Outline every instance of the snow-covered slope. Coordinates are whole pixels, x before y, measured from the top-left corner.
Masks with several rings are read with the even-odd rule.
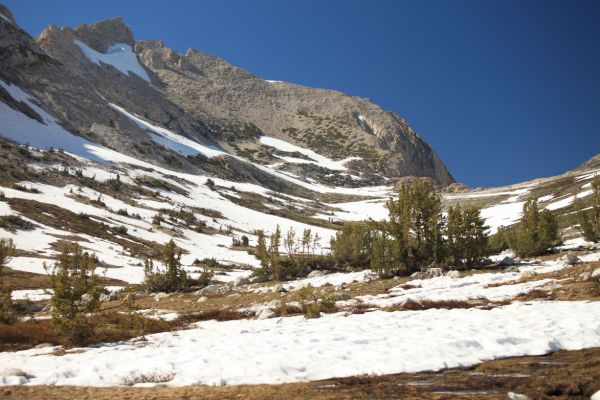
[[[195,385],[225,385],[293,382],[366,374],[386,374],[468,366],[501,357],[544,354],[550,352],[600,346],[600,302],[535,302],[513,304],[489,310],[466,309],[389,312],[375,312],[359,315],[332,314],[316,320],[307,320],[300,316],[281,319],[231,321],[227,322],[207,321],[182,331],[148,335],[144,341],[132,341],[103,345],[93,348],[77,349],[57,357],[53,348],[37,349],[13,353],[0,353],[0,365],[17,366],[34,377],[0,377],[0,384],[27,384],[105,386],[119,385],[128,377],[143,374],[170,374],[174,378],[165,384],[172,386]]]

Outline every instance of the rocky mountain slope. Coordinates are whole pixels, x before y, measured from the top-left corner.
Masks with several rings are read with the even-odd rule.
[[[253,168],[231,163],[232,157],[221,157],[219,161],[163,147],[144,129],[109,104],[114,104],[154,124],[197,142],[221,149],[226,153],[265,165],[277,163],[278,169],[345,186],[376,184],[406,176],[427,176],[443,187],[454,180],[432,148],[397,115],[383,110],[368,100],[329,90],[314,89],[282,82],[266,81],[213,56],[191,49],[182,55],[156,41],[135,41],[131,31],[120,18],[74,28],[50,26],[35,39],[19,28],[7,8],[2,8],[0,43],[0,77],[6,84],[15,84],[35,97],[45,111],[54,116],[66,130],[94,142],[145,160],[189,172],[225,173],[222,164],[227,164],[231,177]],[[306,157],[288,157],[279,150],[260,143],[263,136],[278,138],[336,160],[344,160],[343,166],[353,177],[307,162]],[[0,90],[3,101],[10,105],[11,101],[4,90]]]

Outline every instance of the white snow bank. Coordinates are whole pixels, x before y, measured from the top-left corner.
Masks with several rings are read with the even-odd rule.
[[[285,141],[271,137],[265,136],[260,137],[260,143],[267,146],[272,147],[285,152],[292,153],[297,152],[306,156],[312,160],[312,161],[289,157],[279,157],[289,162],[296,163],[311,163],[332,170],[343,171],[348,169],[343,165],[348,161],[361,159],[358,157],[350,157],[339,161],[335,161],[319,154],[311,150],[298,146],[297,146]]]
[[[49,354],[55,349],[34,349],[25,351],[0,353],[0,366],[18,368],[33,376],[29,381],[16,377],[0,377],[0,384],[111,386],[119,385],[123,378],[139,373],[172,372],[175,378],[166,385],[179,386],[198,384],[224,385],[295,382],[371,373],[386,374],[469,366],[494,358],[543,354],[563,349],[572,350],[600,346],[600,302],[572,302],[517,303],[489,310],[470,309],[432,310],[412,312],[373,312],[345,317],[341,314],[327,315],[319,319],[307,320],[300,316],[280,319],[246,320],[223,322],[209,321],[196,324],[191,329],[145,336],[147,341],[130,341],[100,345],[93,348],[77,349],[59,357]]]
[[[486,299],[490,301],[498,301],[509,300],[519,295],[523,294],[555,281],[551,279],[542,279],[516,284],[509,284],[520,279],[523,272],[533,272],[539,274],[554,272],[567,267],[563,261],[555,260],[534,264],[518,266],[519,272],[496,272],[475,274],[459,278],[452,278],[444,276],[428,279],[416,279],[408,281],[407,284],[415,287],[404,289],[400,285],[391,289],[385,294],[359,296],[342,304],[349,304],[358,300],[375,307],[389,307],[402,304],[409,300],[416,301],[464,301],[482,299]],[[592,255],[588,258],[593,259]]]
[[[126,75],[130,72],[149,82],[151,81],[146,71],[139,62],[135,53],[129,45],[122,43],[117,43],[110,47],[108,49],[106,53],[101,53],[91,48],[84,43],[78,40],[74,40],[74,42],[82,51],[87,58],[92,62],[99,65],[102,63],[110,65],[114,67],[121,72]]]
[[[203,145],[197,142],[175,133],[169,130],[153,124],[137,116],[114,104],[109,103],[110,107],[120,112],[135,122],[138,126],[152,134],[152,140],[160,144],[185,156],[192,155],[202,154],[208,157],[227,154],[227,153],[213,146]]]
[[[12,291],[12,296],[11,296],[13,300],[25,300],[36,301],[47,300],[52,297],[52,291],[47,289],[34,289],[30,290],[18,290]]]
[[[516,202],[514,203],[502,203],[489,207],[481,209],[480,214],[485,220],[486,225],[490,227],[490,236],[497,232],[498,228],[502,226],[508,226],[517,222],[521,217],[524,202]]]
[[[328,284],[334,285],[335,286],[343,284],[348,284],[354,282],[363,282],[368,279],[372,272],[369,270],[363,270],[363,271],[344,273],[335,273],[309,278],[299,279],[301,280],[287,282],[284,286],[289,290],[296,288],[304,287],[310,285],[314,287],[319,287]]]
[[[552,203],[546,206],[545,209],[551,210],[555,210],[566,207],[573,203],[576,199],[580,199],[587,196],[591,195],[593,192],[592,190],[588,190],[579,193],[575,195],[569,196],[567,197]]]

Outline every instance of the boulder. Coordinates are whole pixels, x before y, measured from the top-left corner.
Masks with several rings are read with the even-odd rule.
[[[288,290],[284,288],[281,284],[279,284],[273,287],[273,293],[283,293],[288,292]]]
[[[443,276],[443,272],[441,268],[435,267],[431,267],[427,269],[424,274],[425,278],[433,278]]]
[[[208,297],[204,296],[200,296],[197,301],[199,303],[200,303],[204,302],[208,300]]]
[[[564,261],[566,265],[575,265],[581,263],[581,261],[575,254],[571,253],[567,253],[562,257],[562,261]]]
[[[252,284],[256,283],[262,283],[267,282],[267,278],[262,276],[253,276],[248,279],[250,284],[251,282]]]
[[[306,314],[305,317],[307,319],[316,319],[321,317],[321,313],[319,312],[313,312],[315,313]]]
[[[338,293],[340,294],[336,294],[338,298],[339,301],[343,301],[351,299],[350,298],[350,296],[346,293]]]
[[[249,284],[250,282],[249,278],[240,276],[237,276],[233,281],[233,287],[238,287],[240,286]]]
[[[160,293],[156,293],[152,296],[156,302],[164,298],[170,297],[169,296],[169,294],[162,292],[158,292]]]
[[[111,301],[118,300],[118,296],[116,293],[112,293],[112,292],[107,294],[103,293],[100,295],[99,300],[102,302],[106,302]]]
[[[28,305],[28,309],[29,313],[34,313],[42,311],[44,308],[44,306],[34,303],[29,303]]]
[[[281,301],[277,299],[274,299],[272,300],[266,304],[266,308],[267,307],[270,309],[277,309],[281,307],[282,303]]]
[[[217,293],[222,290],[223,285],[217,284],[211,284],[213,285],[209,285],[198,291],[198,294],[202,295],[213,294]]]
[[[446,273],[446,276],[452,278],[452,279],[456,279],[464,277],[464,274],[460,271],[455,270],[451,270]]]
[[[485,266],[493,264],[493,262],[490,258],[484,257],[479,260],[479,264],[483,266]]]
[[[257,319],[261,320],[275,317],[277,315],[272,310],[267,307],[266,307],[262,309],[261,309],[257,315]]]
[[[588,271],[584,272],[579,275],[579,281],[585,281],[589,280],[592,276],[592,273]]]
[[[308,278],[312,278],[322,276],[324,275],[324,272],[319,270],[312,270],[307,276]]]
[[[600,267],[598,268],[597,268],[591,273],[591,277],[594,278],[600,277]]]
[[[538,274],[534,271],[529,270],[527,271],[523,271],[521,274],[521,278],[530,278],[535,276]]]
[[[600,400],[600,390],[599,390],[591,396],[591,400]]]
[[[516,264],[516,262],[514,258],[507,256],[506,256],[497,264],[500,266],[512,266]]]

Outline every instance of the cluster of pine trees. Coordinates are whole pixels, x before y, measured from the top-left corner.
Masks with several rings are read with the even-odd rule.
[[[313,234],[311,229],[307,228],[298,236],[295,230],[291,227],[283,237],[279,225],[269,238],[269,243],[267,246],[267,239],[263,230],[256,231],[257,237],[256,255],[260,261],[262,267],[255,273],[268,279],[280,280],[302,275],[316,267],[320,267],[319,262],[326,262],[327,257],[320,256],[316,254],[321,238],[317,232]],[[285,250],[286,254],[280,252],[282,245]]]
[[[430,265],[447,265],[457,268],[470,267],[486,254],[488,247],[487,228],[476,207],[463,210],[459,206],[449,208],[447,219],[442,213],[441,199],[429,180],[418,179],[409,185],[402,185],[399,190],[397,200],[390,199],[387,204],[389,212],[388,220],[379,222],[371,221],[365,223],[346,225],[331,242],[332,255],[340,262],[362,267],[368,266],[382,277],[387,277],[410,274]]]

